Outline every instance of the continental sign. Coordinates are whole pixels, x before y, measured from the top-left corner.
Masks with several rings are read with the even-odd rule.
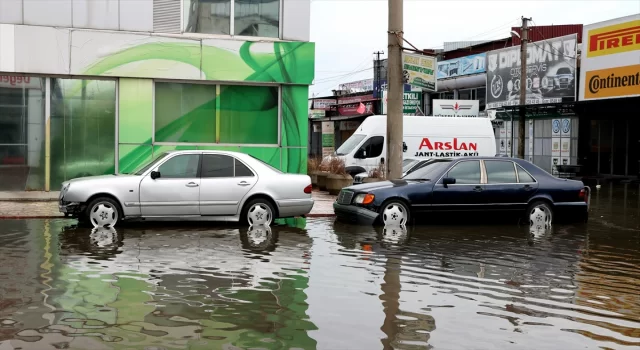
[[[584,99],[594,99],[616,97],[624,97],[640,95],[640,65],[635,65],[612,68],[590,71],[586,72]]]
[[[622,23],[599,28],[588,31],[588,44],[587,57],[595,57],[626,52],[640,50],[640,20],[634,20]]]

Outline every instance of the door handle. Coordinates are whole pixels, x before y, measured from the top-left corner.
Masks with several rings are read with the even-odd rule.
[[[474,190],[475,192],[479,192],[483,191],[483,188],[481,186],[476,186],[475,188],[474,186]]]
[[[196,187],[200,186],[198,184],[194,182],[189,182],[191,183],[187,183],[186,186],[189,187]]]
[[[249,183],[245,181],[242,181],[237,184],[240,186],[246,186],[250,185]]]
[[[529,191],[533,189],[534,188],[529,185],[525,185],[524,188],[525,191]]]

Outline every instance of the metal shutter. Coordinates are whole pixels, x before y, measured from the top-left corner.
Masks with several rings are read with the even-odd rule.
[[[153,0],[153,31],[159,33],[181,33],[180,22],[181,24],[181,0]]]

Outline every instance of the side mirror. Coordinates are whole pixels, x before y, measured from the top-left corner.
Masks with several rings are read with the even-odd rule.
[[[151,179],[155,180],[156,179],[161,177],[161,176],[160,172],[156,171],[152,171],[150,174]]]
[[[361,159],[367,158],[366,157],[366,150],[362,149],[360,149],[354,154],[354,158]]]
[[[456,183],[456,179],[454,178],[447,177],[443,178],[443,184],[446,189],[448,185],[454,184]]]

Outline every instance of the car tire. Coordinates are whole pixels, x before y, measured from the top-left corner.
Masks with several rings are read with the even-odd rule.
[[[255,226],[259,225],[268,226],[275,220],[276,211],[270,201],[264,198],[258,198],[250,201],[246,203],[241,214],[241,221],[248,223],[249,226]]]
[[[525,214],[525,220],[531,225],[543,225],[546,227],[550,227],[553,222],[554,214],[553,209],[549,203],[545,201],[535,201],[529,205]]]
[[[113,227],[123,218],[121,206],[113,199],[109,197],[98,197],[90,202],[85,209],[85,213],[79,222],[81,223],[85,222],[94,227]]]
[[[379,219],[380,223],[386,226],[404,226],[409,223],[411,218],[411,214],[409,208],[403,201],[399,200],[390,200],[383,203],[379,211]]]

